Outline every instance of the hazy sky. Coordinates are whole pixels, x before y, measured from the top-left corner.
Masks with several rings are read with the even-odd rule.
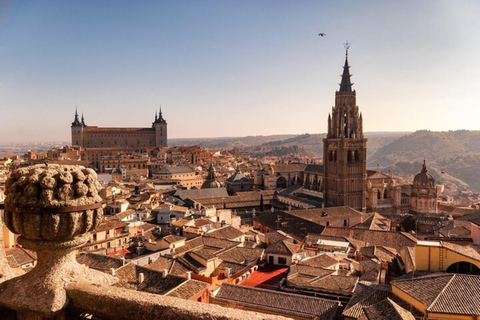
[[[44,1],[0,0],[0,143],[32,141],[70,140],[70,128],[76,104],[89,125],[142,127],[151,125],[155,111],[161,104],[171,138],[259,135],[290,133],[320,133],[326,131],[328,113],[332,107],[344,61],[343,43],[348,39],[352,43],[349,58],[358,105],[363,114],[365,131],[393,131],[479,129],[480,55],[480,1],[285,1],[277,0],[247,1],[192,1],[50,0]],[[318,37],[319,32],[327,33],[327,37]]]

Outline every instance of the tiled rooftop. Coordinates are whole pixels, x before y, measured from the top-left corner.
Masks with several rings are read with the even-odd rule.
[[[324,299],[269,290],[262,289],[243,286],[236,286],[227,284],[223,284],[219,292],[215,298],[215,301],[219,301],[228,304],[233,304],[250,308],[254,308],[260,310],[264,310],[268,312],[274,312],[292,316],[311,318],[318,316],[318,319],[334,319],[339,303],[334,301]]]
[[[480,291],[477,289],[480,288],[480,276],[457,274],[448,274],[439,273],[405,280],[398,280],[392,283],[393,286],[406,293],[425,304],[426,310],[430,312],[467,315],[476,315],[480,314]]]

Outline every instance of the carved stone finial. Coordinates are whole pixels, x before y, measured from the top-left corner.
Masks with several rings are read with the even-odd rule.
[[[94,171],[80,166],[52,165],[36,165],[14,171],[6,182],[5,217],[6,226],[13,232],[20,235],[18,242],[24,247],[37,252],[38,260],[34,269],[26,274],[0,284],[0,305],[28,315],[33,314],[43,317],[52,317],[66,306],[67,300],[64,286],[70,282],[80,279],[103,284],[113,284],[117,278],[87,268],[76,261],[76,249],[88,241],[87,233],[96,228],[104,218],[101,200],[98,194],[101,188]]]

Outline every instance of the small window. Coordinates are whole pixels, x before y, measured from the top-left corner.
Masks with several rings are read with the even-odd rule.
[[[346,227],[347,227],[347,220],[344,220],[343,226]]]
[[[278,257],[278,264],[280,264],[285,265],[287,262],[286,258],[284,257]]]

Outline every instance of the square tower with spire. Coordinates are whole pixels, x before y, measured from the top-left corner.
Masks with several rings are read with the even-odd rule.
[[[367,139],[364,138],[362,116],[356,103],[356,92],[352,88],[351,78],[348,61],[348,42],[346,45],[346,56],[339,90],[335,94],[335,104],[328,118],[328,129],[327,136],[323,141],[324,189],[324,201],[326,206],[349,206],[357,210],[362,211],[366,211],[366,184],[367,172],[366,167]]]

